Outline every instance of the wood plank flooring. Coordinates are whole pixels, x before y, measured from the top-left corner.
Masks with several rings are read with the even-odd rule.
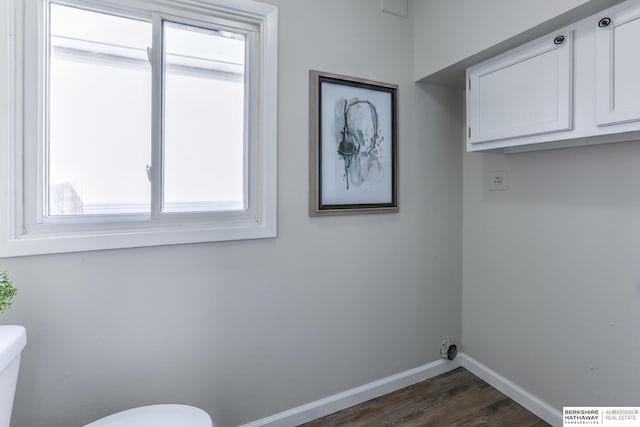
[[[452,371],[394,392],[302,425],[304,427],[345,426],[354,427],[403,426],[401,427],[444,426],[539,427],[550,425],[463,368],[459,368]]]

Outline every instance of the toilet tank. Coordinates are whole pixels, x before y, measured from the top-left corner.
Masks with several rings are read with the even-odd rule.
[[[0,427],[9,427],[18,375],[21,353],[26,344],[26,332],[24,327],[11,325],[2,325],[0,328]]]

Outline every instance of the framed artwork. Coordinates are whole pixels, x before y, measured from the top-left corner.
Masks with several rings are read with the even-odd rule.
[[[309,216],[380,213],[398,213],[398,85],[311,70],[309,75],[310,103],[309,109],[310,143],[309,169],[310,175]]]

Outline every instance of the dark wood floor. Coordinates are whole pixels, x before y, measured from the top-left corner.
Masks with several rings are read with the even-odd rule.
[[[540,427],[550,425],[463,368],[459,368],[452,371],[389,394],[302,425],[306,427],[335,426],[400,426],[404,427],[433,426],[471,426]]]

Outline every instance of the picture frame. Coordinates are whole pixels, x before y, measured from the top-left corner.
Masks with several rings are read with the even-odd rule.
[[[395,213],[399,212],[398,197],[398,85],[325,72],[310,70],[309,75],[309,216],[385,213]]]

